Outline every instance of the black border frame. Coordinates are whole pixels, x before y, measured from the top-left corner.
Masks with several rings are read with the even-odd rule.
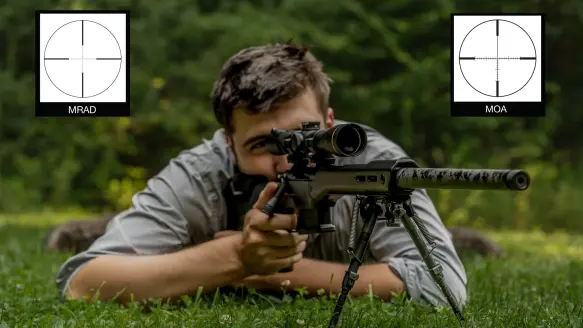
[[[546,13],[452,13],[450,17],[450,37],[451,41],[450,52],[450,115],[453,117],[475,117],[498,116],[527,117],[544,117],[546,114],[546,105],[547,101],[546,88],[546,27]],[[455,63],[454,34],[454,16],[539,16],[541,19],[541,44],[540,55],[536,54],[541,58],[541,102],[506,102],[502,101],[484,102],[454,102],[454,77]],[[486,112],[486,106],[504,106],[507,111],[502,113]]]
[[[87,116],[104,117],[130,117],[130,15],[130,10],[35,10],[35,48],[36,52],[35,73],[35,117]],[[53,102],[41,103],[40,100],[40,40],[40,18],[41,14],[125,14],[126,22],[126,33],[125,58],[126,72],[126,93],[125,102],[68,102],[64,103],[58,102]],[[69,106],[95,106],[95,113],[69,113]]]

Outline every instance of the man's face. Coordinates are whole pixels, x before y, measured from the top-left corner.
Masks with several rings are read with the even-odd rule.
[[[267,151],[264,144],[265,138],[269,135],[272,128],[287,130],[300,128],[303,121],[319,121],[321,130],[333,127],[334,117],[332,109],[328,109],[327,116],[323,115],[318,106],[317,98],[312,90],[308,90],[287,102],[282,104],[266,113],[252,115],[239,108],[234,110],[232,120],[235,132],[231,139],[227,140],[236,155],[238,166],[242,173],[253,175],[262,175],[267,177],[271,180],[276,180],[277,174],[287,171],[291,166],[287,161],[287,157],[273,155]]]

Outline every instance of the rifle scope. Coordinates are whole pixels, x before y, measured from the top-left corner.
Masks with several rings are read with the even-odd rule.
[[[304,122],[301,130],[288,130],[272,129],[270,138],[266,139],[266,146],[269,152],[275,155],[291,155],[299,151],[318,153],[324,152],[341,157],[352,157],[357,156],[365,150],[367,145],[367,136],[365,131],[361,126],[351,123],[338,125],[326,130],[319,130],[319,122]]]

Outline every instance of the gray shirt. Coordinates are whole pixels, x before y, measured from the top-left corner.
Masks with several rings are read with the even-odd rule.
[[[216,232],[227,229],[227,207],[222,192],[227,181],[234,173],[234,159],[225,141],[224,132],[221,128],[215,132],[211,140],[204,139],[200,145],[182,152],[175,158],[158,174],[149,180],[146,188],[133,196],[131,208],[120,213],[110,222],[104,235],[95,241],[88,250],[73,256],[64,263],[57,274],[56,283],[63,296],[73,276],[91,259],[107,254],[129,254],[146,255],[173,252],[211,240]],[[435,305],[448,306],[447,301],[429,275],[428,270],[410,237],[403,227],[388,227],[380,220],[376,225],[370,240],[367,257],[368,262],[385,263],[404,283],[408,297]],[[467,302],[467,279],[465,270],[452,243],[451,235],[445,227],[425,190],[415,190],[412,195],[412,203],[417,214],[425,223],[431,235],[435,237],[436,247],[432,254],[442,266],[445,280],[462,305]],[[331,219],[337,231],[333,233],[314,234],[309,237],[304,257],[322,260],[347,263],[350,259],[347,250],[349,244],[354,196],[344,196],[337,201],[331,212]],[[391,160],[407,156],[403,149],[371,128],[361,125],[367,131],[368,147],[360,156],[349,158],[337,158],[336,164],[363,164],[373,160]],[[363,225],[360,219],[357,232]],[[346,122],[336,121],[336,125]]]

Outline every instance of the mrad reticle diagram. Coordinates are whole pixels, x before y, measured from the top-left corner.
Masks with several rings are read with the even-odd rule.
[[[494,15],[472,14],[452,14],[451,77],[451,116],[488,116],[492,115],[515,116],[545,116],[545,90],[544,76],[545,64],[543,59],[544,51],[544,14],[507,14]]]
[[[98,116],[121,117],[130,115],[129,90],[130,83],[129,64],[130,53],[129,44],[129,11],[125,10],[36,10],[36,98],[35,115],[39,117],[62,116]]]
[[[44,67],[50,81],[58,90],[67,95],[78,98],[90,98],[107,91],[116,80],[119,75],[122,65],[122,53],[119,43],[113,34],[103,25],[90,20],[76,20],[63,25],[52,34],[46,46],[44,54]]]
[[[481,23],[474,27],[465,37],[459,50],[459,65],[464,78],[473,89],[482,94],[492,97],[505,97],[521,91],[531,79],[535,71],[537,60],[535,45],[528,33],[520,26],[510,21],[502,19],[493,19]]]

